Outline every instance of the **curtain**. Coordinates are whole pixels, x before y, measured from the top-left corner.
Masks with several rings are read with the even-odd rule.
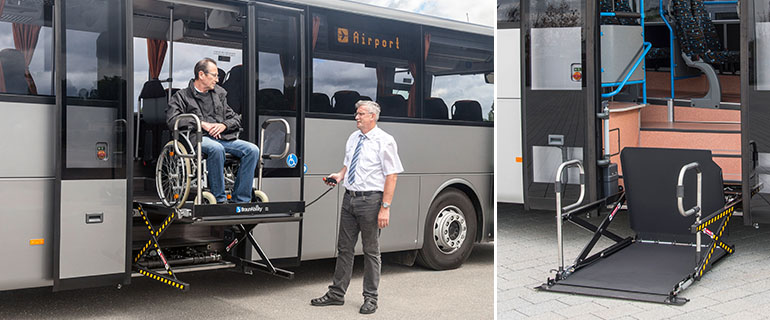
[[[383,66],[376,66],[377,88],[377,95],[376,100],[378,100],[385,94],[386,94],[385,90],[388,86],[389,82],[393,82],[392,81],[395,75],[395,68],[392,67],[390,68]],[[390,79],[391,81],[387,81]]]
[[[36,86],[29,70],[29,66],[33,57],[38,39],[41,26],[16,23],[13,23],[12,28],[15,48],[23,54],[25,61],[25,76],[29,89],[30,94],[36,95],[37,91]]]
[[[165,40],[151,39],[147,39],[147,46],[149,67],[150,77],[152,79],[159,79],[159,77],[165,57],[168,44]]]
[[[287,98],[291,110],[296,110],[297,95],[297,91],[298,63],[299,65],[298,57],[293,53],[297,52],[296,47],[297,46],[289,45],[286,48],[287,53],[283,53],[279,54],[279,60],[284,80],[283,91],[284,96]],[[287,43],[292,43],[291,40],[294,40],[291,35],[297,34],[297,26],[293,19],[288,22],[286,34],[289,35],[287,39]]]
[[[409,62],[409,68],[410,72],[415,80],[409,91],[408,109],[408,113],[409,117],[415,117],[416,115],[417,98],[416,94],[417,86],[417,64],[414,62]],[[430,44],[431,35],[427,32],[424,37],[424,49],[423,62],[424,64],[427,60]]]
[[[318,37],[320,27],[321,19],[319,16],[313,16],[312,27],[312,48],[315,49]]]
[[[0,63],[0,93],[2,93],[6,92],[6,87],[4,77],[4,73],[2,67],[2,63]],[[0,0],[0,15],[2,15],[2,12],[5,4],[5,0]]]

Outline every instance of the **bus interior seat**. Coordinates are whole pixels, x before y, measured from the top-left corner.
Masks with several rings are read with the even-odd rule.
[[[740,60],[740,51],[735,51],[725,50],[718,36],[716,28],[705,7],[703,0],[692,0],[691,4],[692,6],[693,14],[698,21],[703,31],[708,49],[719,54],[725,56],[721,59],[725,60],[726,66],[732,67],[731,71],[735,71],[737,65],[739,68]],[[727,71],[721,68],[720,71]]]
[[[335,93],[332,98],[334,102],[332,111],[335,113],[346,114],[350,115],[356,112],[355,104],[361,99],[360,95],[357,91],[347,90],[343,90]]]
[[[367,96],[360,96],[359,100],[364,101],[373,101],[371,97]]]
[[[317,92],[313,93],[311,99],[310,112],[317,112],[328,113],[332,112],[332,108],[329,96],[324,93]]]
[[[23,54],[19,51],[15,49],[11,49],[7,48],[7,49],[0,50],[0,62],[2,65],[3,74],[5,82],[5,93],[20,94],[30,94],[29,86],[25,74],[25,60]]]
[[[218,75],[217,84],[221,84],[220,85],[225,81],[226,74],[224,70],[220,68],[218,68]]]
[[[479,102],[474,100],[459,100],[454,103],[453,108],[453,114],[452,119],[455,120],[479,121],[483,121],[482,116],[481,106]]]
[[[628,0],[614,0],[614,5],[612,0],[601,0],[600,2],[601,12],[608,12],[612,13],[617,12],[634,12],[629,4]],[[608,25],[633,25],[638,24],[637,19],[631,18],[620,18],[613,16],[606,16],[601,18],[601,24]]]
[[[163,144],[170,139],[170,134],[166,122],[166,110],[168,106],[166,91],[161,82],[157,79],[153,79],[145,82],[139,96],[142,101],[142,119],[146,126],[143,131],[144,135],[144,145],[142,159],[154,159],[159,152]]]
[[[721,87],[714,66],[719,66],[728,63],[730,54],[726,51],[711,51],[708,47],[707,41],[699,19],[694,14],[692,8],[692,4],[702,0],[673,0],[675,16],[677,26],[678,38],[682,51],[682,56],[688,66],[699,69],[706,77],[709,84],[709,89],[704,97],[696,98],[691,98],[691,106],[695,107],[712,108],[719,108],[721,100]]]
[[[289,102],[284,95],[279,89],[271,88],[266,88],[264,89],[260,89],[257,94],[257,105],[260,110],[289,110]]]
[[[227,92],[227,103],[236,113],[241,114],[242,112],[243,88],[243,65],[235,65],[229,72],[226,79],[219,79],[222,80],[227,80],[221,85]]]
[[[430,97],[425,100],[424,108],[423,113],[423,118],[432,119],[441,119],[445,120],[448,119],[448,109],[446,104],[443,99],[436,97]]]
[[[408,114],[408,109],[407,100],[401,95],[392,94],[390,95],[384,95],[378,99],[381,109],[381,115],[385,116],[402,117],[406,117]]]

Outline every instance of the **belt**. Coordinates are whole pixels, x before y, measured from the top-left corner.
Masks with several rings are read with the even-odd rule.
[[[356,191],[346,190],[346,193],[349,195],[354,197],[359,196],[371,196],[384,193],[381,191]]]

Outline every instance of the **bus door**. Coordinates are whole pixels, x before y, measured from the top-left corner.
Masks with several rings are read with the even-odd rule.
[[[112,284],[127,284],[130,278],[128,255],[130,251],[129,231],[131,218],[130,195],[131,189],[129,159],[128,111],[127,104],[131,91],[128,86],[132,81],[129,65],[132,60],[130,37],[131,28],[126,19],[131,10],[126,1],[56,0],[54,8],[55,21],[56,125],[56,177],[54,191],[54,263],[53,267],[54,291]]]
[[[570,0],[541,0],[535,1],[521,1],[522,59],[522,101],[524,173],[524,201],[527,209],[553,209],[555,193],[553,188],[557,167],[564,161],[575,159],[582,160],[586,168],[587,200],[596,200],[597,179],[596,174],[597,147],[596,116],[598,109],[596,59],[597,33],[596,1]],[[572,168],[561,183],[567,187],[563,193],[566,203],[571,203],[578,198],[580,181],[577,170]]]
[[[741,38],[741,129],[742,169],[742,190],[748,190],[758,183],[762,183],[764,187],[754,196],[745,196],[743,205],[744,223],[748,225],[770,222],[770,174],[770,128],[767,124],[770,119],[770,110],[767,106],[767,101],[770,101],[770,14],[770,3],[761,1],[745,0],[740,2]]]
[[[270,201],[294,201],[303,200],[303,175],[305,170],[303,152],[304,107],[307,100],[304,86],[306,58],[305,48],[306,34],[305,12],[303,9],[258,3],[256,7],[256,23],[248,25],[249,31],[256,35],[256,46],[255,55],[249,54],[254,70],[249,74],[257,74],[256,81],[247,82],[256,97],[256,119],[252,119],[250,127],[254,132],[263,157],[270,155],[271,159],[264,159],[260,189],[266,193]],[[282,259],[296,259],[289,264],[299,264],[301,253],[301,237],[302,223],[298,222],[276,223],[260,225],[255,228],[254,236],[265,248],[271,258]],[[287,156],[279,157],[286,147],[286,127],[276,119],[284,119],[288,124],[288,134],[289,149]]]

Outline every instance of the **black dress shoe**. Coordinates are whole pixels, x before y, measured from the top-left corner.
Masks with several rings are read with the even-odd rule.
[[[364,304],[361,306],[360,310],[359,310],[361,314],[370,314],[374,313],[377,309],[377,302],[378,301],[373,298],[365,298]]]
[[[344,304],[344,300],[338,299],[331,297],[328,293],[323,296],[319,298],[317,298],[311,299],[311,305],[316,306],[342,305]]]

